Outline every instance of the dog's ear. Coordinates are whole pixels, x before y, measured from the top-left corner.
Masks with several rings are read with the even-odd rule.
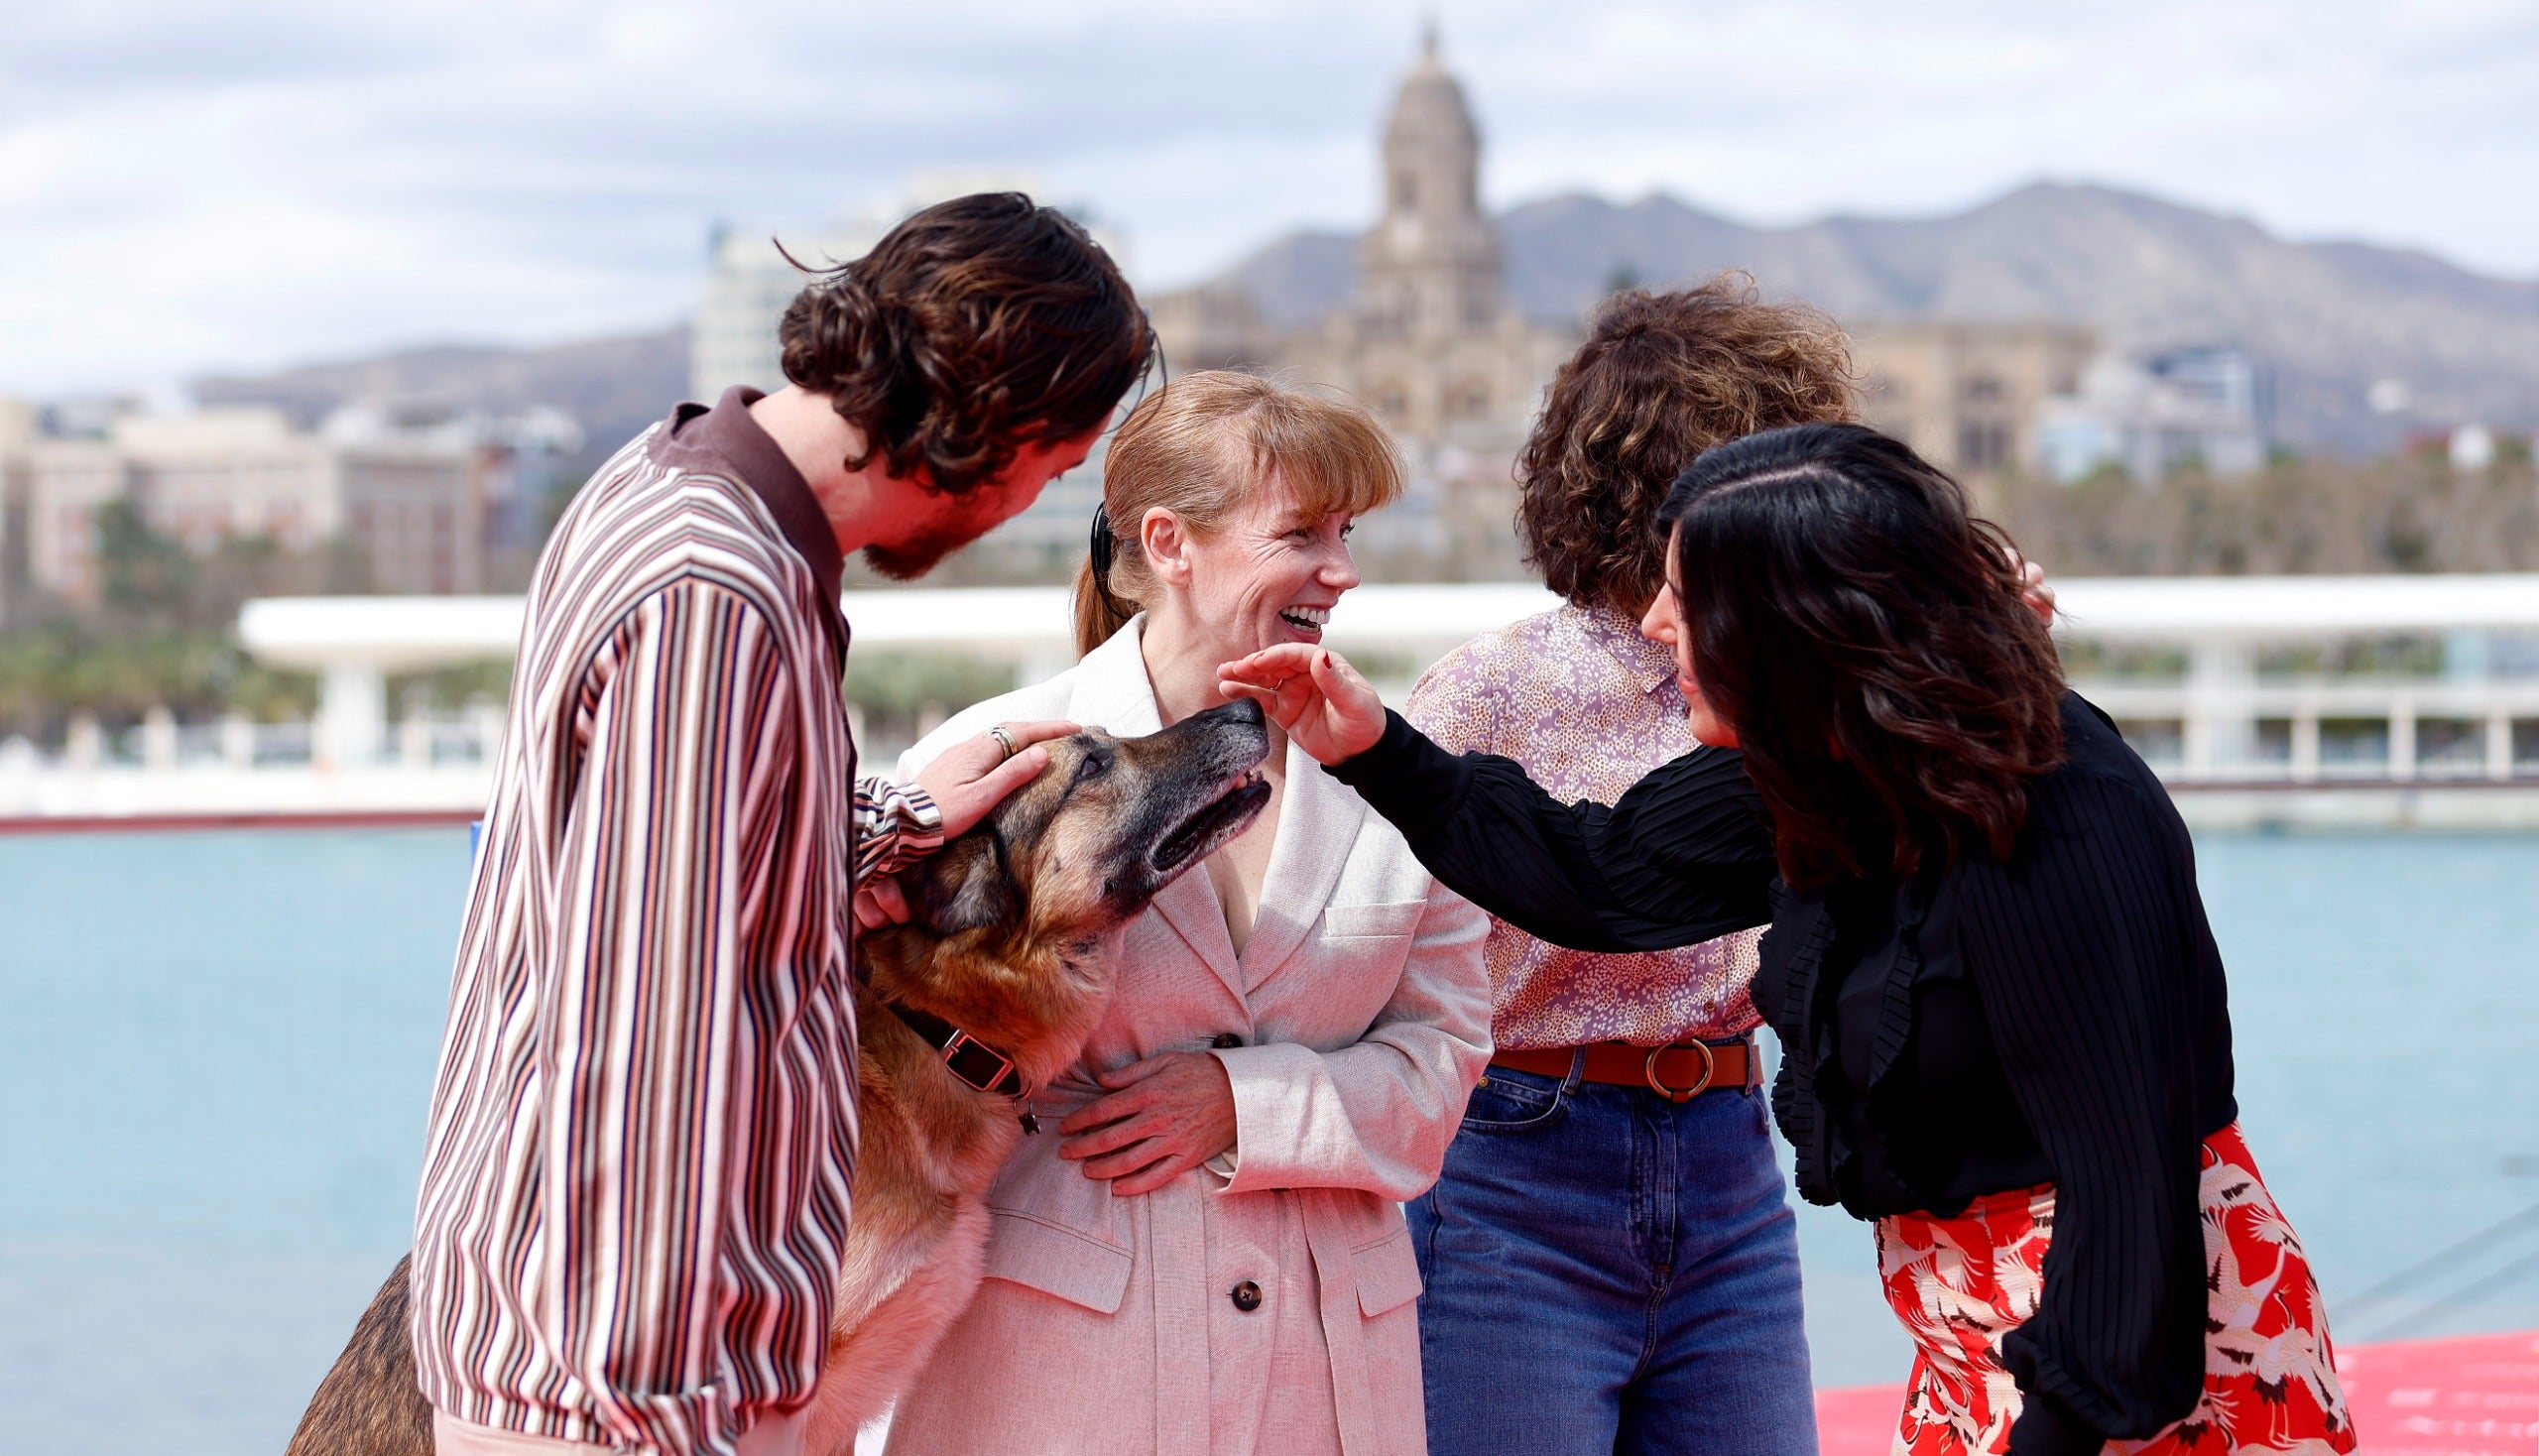
[[[914,870],[909,889],[915,917],[940,938],[1004,922],[1019,912],[1019,902],[996,846],[988,833],[971,833],[952,841]]]

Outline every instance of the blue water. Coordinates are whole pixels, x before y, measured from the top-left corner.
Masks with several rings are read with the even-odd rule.
[[[278,1453],[308,1394],[407,1237],[417,1158],[465,873],[465,830],[0,837],[0,1453]],[[2333,1303],[2449,1241],[2539,1200],[2539,1078],[2525,1073],[2539,1022],[2539,836],[2342,836],[2203,838],[2203,884],[2232,973],[2244,1127],[2278,1196],[2310,1248]],[[1837,1213],[1807,1209],[1801,1222],[1820,1383],[1847,1386],[1901,1378],[1901,1343],[1875,1293],[1866,1232]],[[2437,1310],[2426,1332],[2539,1325],[2539,1269]],[[2376,1307],[2340,1320],[2341,1338],[2365,1338],[2406,1311]]]

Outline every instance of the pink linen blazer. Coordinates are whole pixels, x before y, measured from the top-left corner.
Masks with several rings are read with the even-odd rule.
[[[1221,1051],[1238,1110],[1235,1155],[1150,1194],[1123,1199],[1058,1155],[1054,1132],[1026,1138],[991,1192],[992,1233],[982,1293],[900,1403],[892,1452],[1289,1453],[1328,1445],[1351,1456],[1415,1456],[1425,1450],[1414,1298],[1422,1286],[1399,1203],[1429,1188],[1489,1054],[1490,991],[1481,956],[1487,918],[1426,874],[1397,832],[1299,751],[1289,750],[1284,807],[1253,938],[1237,956],[1207,875],[1187,873],[1118,935],[1113,1000],[1075,1070],[1034,1099],[1046,1123],[1099,1093],[1091,1073],[1171,1048],[1202,1050],[1224,1032],[1243,1043]],[[1064,718],[1134,736],[1161,726],[1140,651],[1141,617],[1064,674],[960,713],[900,760],[903,783],[951,743],[1001,720]],[[1237,1308],[1229,1291],[1245,1279],[1265,1291],[1259,1309]]]

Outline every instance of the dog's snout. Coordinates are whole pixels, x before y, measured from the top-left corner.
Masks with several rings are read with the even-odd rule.
[[[1270,722],[1262,712],[1262,706],[1251,699],[1234,699],[1231,704],[1222,704],[1199,714],[1190,714],[1214,722],[1222,722],[1240,727],[1266,727]]]

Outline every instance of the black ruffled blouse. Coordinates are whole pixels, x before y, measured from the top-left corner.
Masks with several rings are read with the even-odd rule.
[[[2207,1288],[2198,1198],[2203,1139],[2237,1118],[2224,973],[2195,883],[2192,844],[2164,789],[2094,706],[2066,695],[2066,763],[2031,784],[2028,822],[2006,863],[1982,854],[1909,884],[1847,882],[1800,894],[1777,884],[1767,823],[1737,753],[1703,749],[1653,772],[1613,806],[1557,803],[1507,758],[1450,755],[1394,716],[1379,746],[1332,771],[1397,826],[1440,881],[1523,929],[1556,944],[1603,952],[1676,947],[1768,921],[1753,997],[1785,1049],[1772,1100],[1805,1197],[1871,1218],[1917,1209],[1949,1215],[1986,1193],[2055,1182],[2056,1222],[2039,1313],[2006,1340],[2003,1357],[2029,1400],[2011,1440],[2016,1453],[2093,1450],[2107,1438],[2143,1438],[2187,1414],[2202,1389]]]

